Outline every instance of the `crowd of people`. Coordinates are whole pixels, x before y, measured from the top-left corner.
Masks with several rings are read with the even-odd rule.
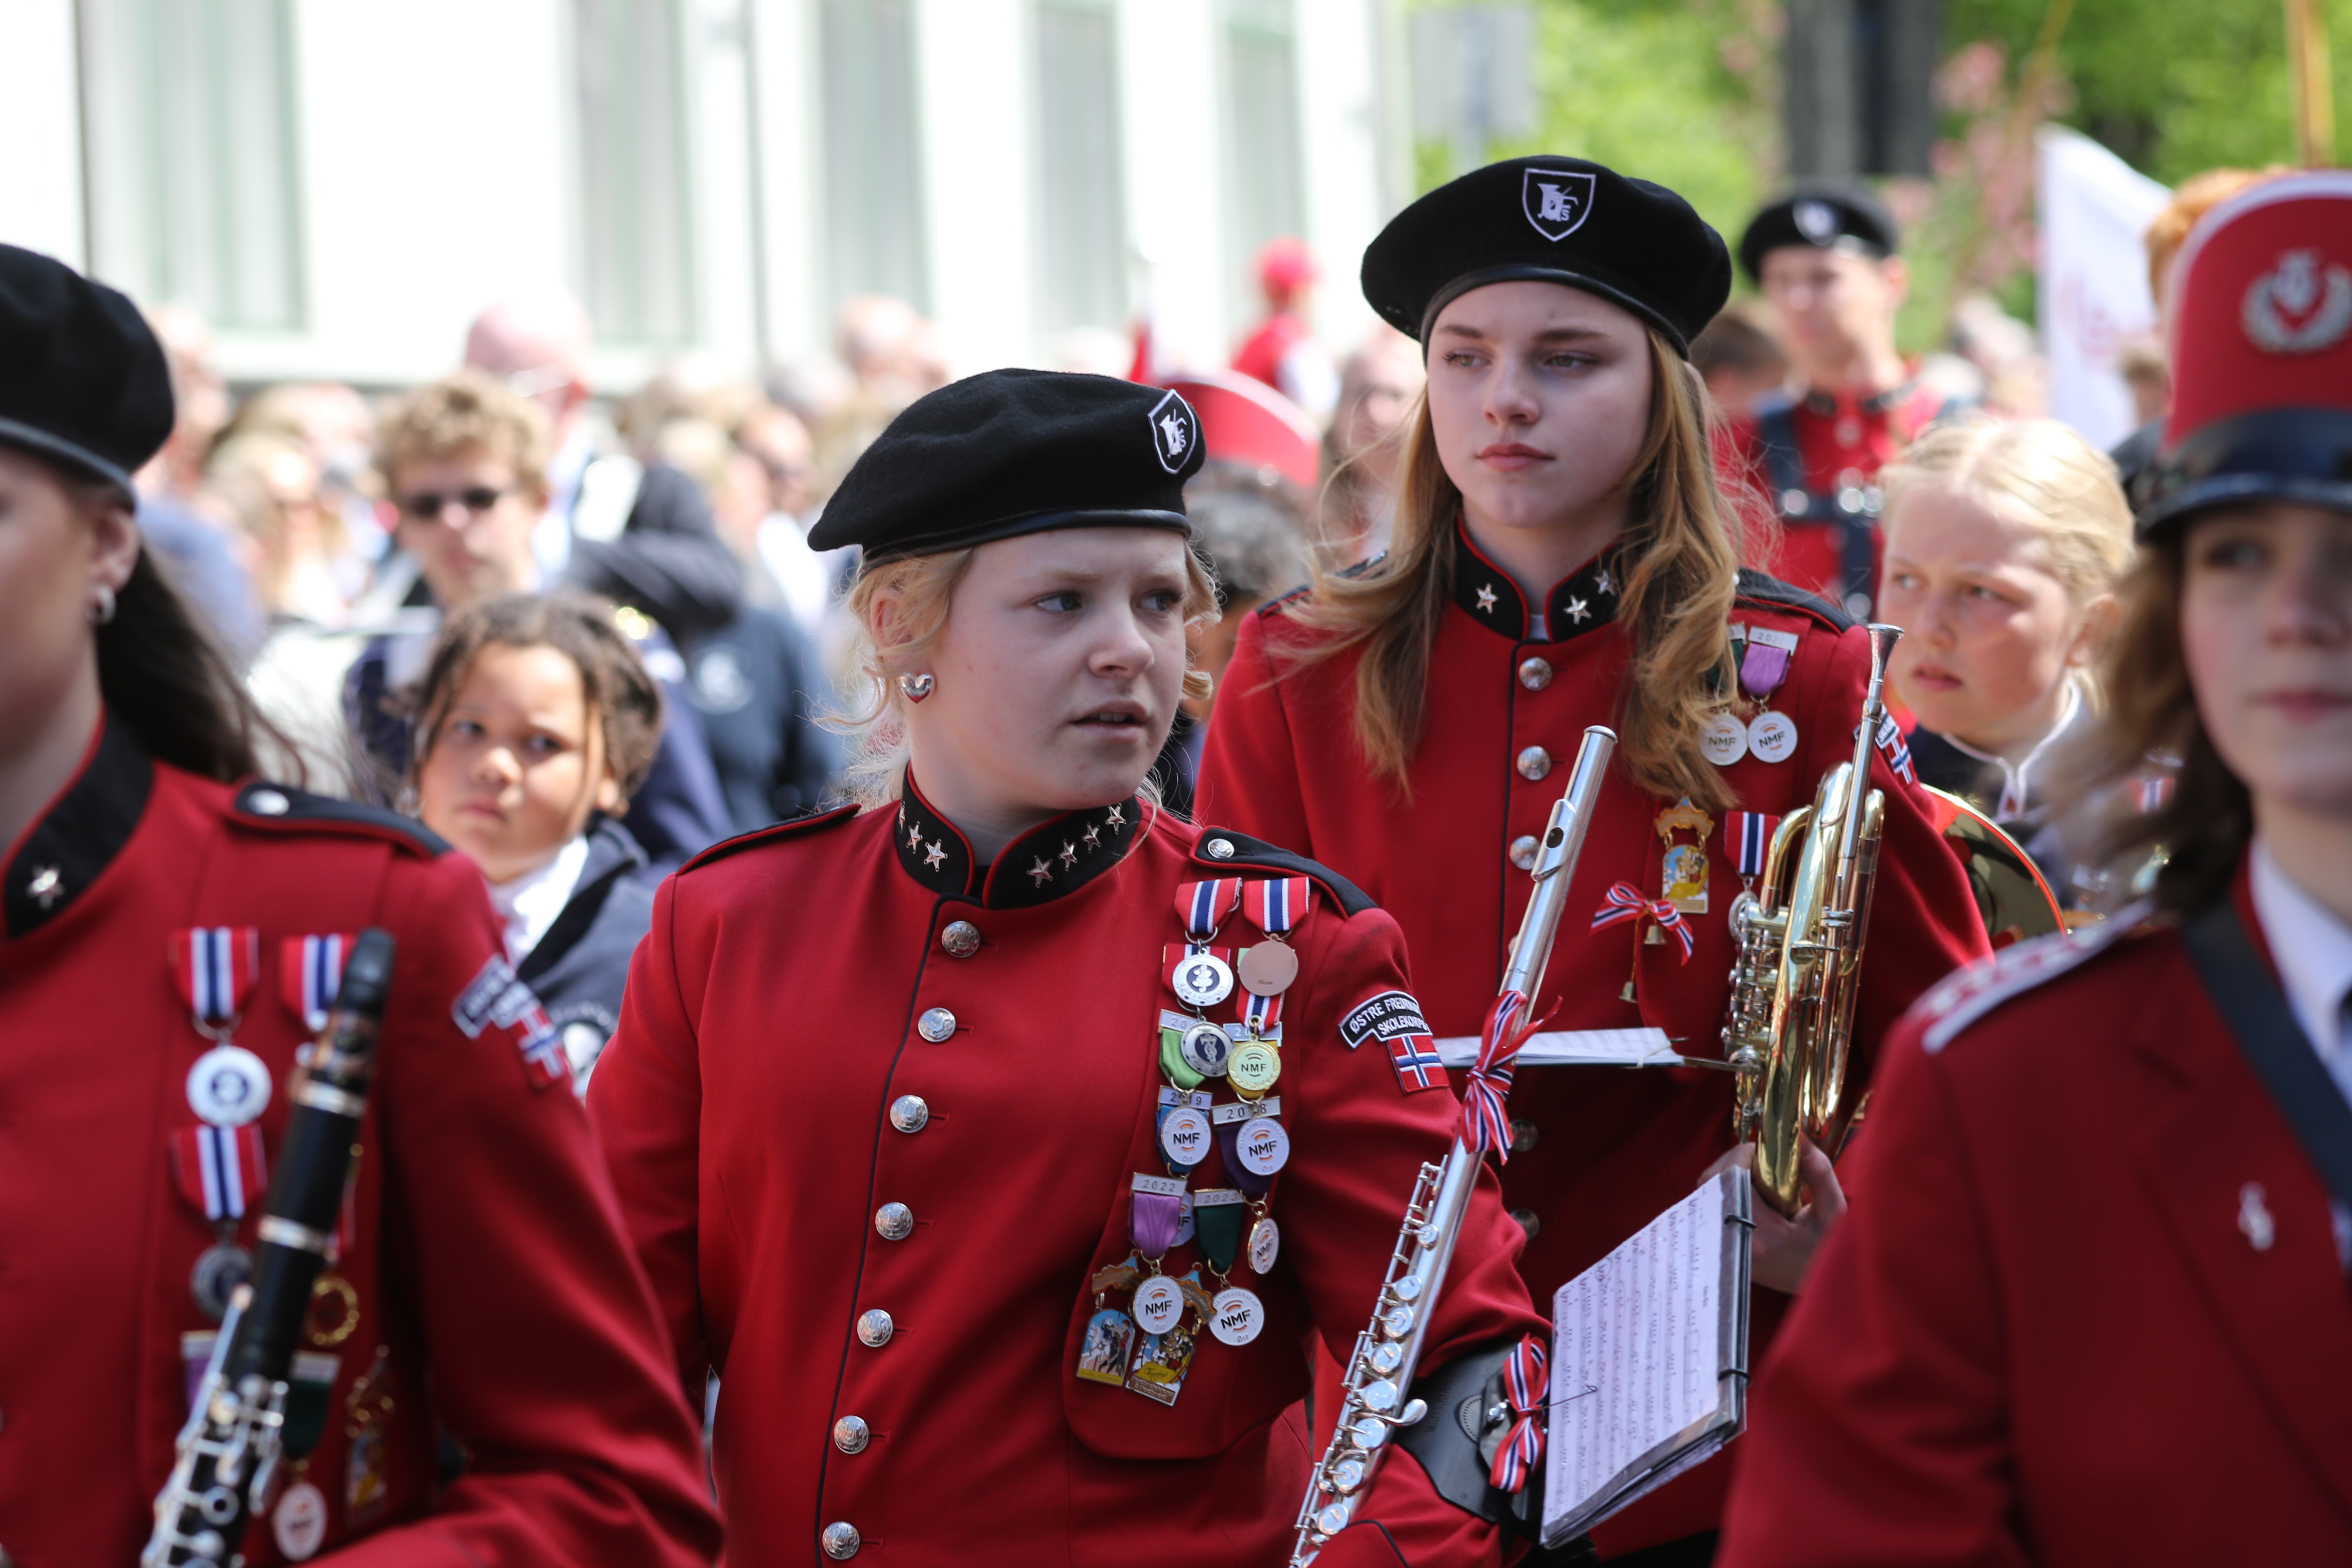
[[[1324,1568],[1517,1562],[1514,1498],[1538,1475],[1552,1296],[1706,1179],[1755,1168],[1752,1431],[1532,1561],[1639,1563],[2190,1561],[2352,1551],[2352,1453],[2328,1405],[2352,1356],[2352,1092],[2347,650],[2352,650],[2352,186],[2341,174],[2221,171],[2187,184],[2148,238],[2168,334],[2150,426],[2110,455],[2035,412],[1992,327],[1926,357],[1898,351],[1902,236],[1866,187],[1801,184],[1727,243],[1674,192],[1579,159],[1532,156],[1465,174],[1399,213],[1361,258],[1373,332],[1337,355],[1311,330],[1317,258],[1288,240],[1260,258],[1266,311],[1224,368],[1166,367],[1141,330],[1123,375],[1054,368],[952,376],[926,322],[893,299],[843,308],[834,369],[741,383],[680,363],[620,400],[596,395],[586,313],[557,294],[488,304],[436,381],[373,396],[334,384],[226,387],[201,321],[0,247],[0,1564],[219,1561],[252,1512],[246,1562],[447,1563],[946,1562],[1285,1561],[1300,1529]],[[1807,810],[1870,822],[1844,1110],[1771,1161],[1727,1028],[1757,888]],[[175,1494],[215,1385],[268,1245],[322,1259],[307,1310],[287,1321],[268,1485]],[[1549,960],[1496,1001],[1580,736],[1612,729]],[[330,1090],[320,1028],[361,931],[397,942],[373,1090]],[[1448,1148],[1478,1163],[1441,1295],[1390,1271],[1406,1192]],[[306,1229],[276,1207],[292,1117],[326,1105],[355,1119],[340,1216]],[[1480,1394],[1412,1424],[1376,1341]],[[1995,914],[1979,857],[1993,844],[2048,905],[2041,942]],[[1654,1039],[1623,1067],[1511,1066],[1531,1029],[1566,1059]]]

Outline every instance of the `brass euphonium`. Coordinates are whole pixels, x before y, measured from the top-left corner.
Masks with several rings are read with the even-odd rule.
[[[1823,775],[1813,804],[1785,816],[1773,835],[1758,886],[1735,899],[1730,916],[1738,948],[1722,1041],[1736,1079],[1735,1127],[1740,1140],[1756,1143],[1755,1183],[1777,1211],[1793,1216],[1800,1203],[1800,1135],[1834,1155],[1852,1118],[1843,1092],[1883,827],[1884,795],[1868,787],[1870,756],[1886,716],[1883,699],[1887,658],[1903,631],[1892,626],[1872,624],[1870,678],[1853,756]]]

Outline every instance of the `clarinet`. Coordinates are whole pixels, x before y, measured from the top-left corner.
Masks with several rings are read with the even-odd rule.
[[[252,1515],[267,1500],[280,1453],[289,1371],[318,1276],[328,1259],[369,1089],[395,952],[394,938],[378,928],[362,931],[345,964],[334,1005],[298,1080],[284,1145],[258,1224],[253,1279],[231,1296],[192,1411],[176,1441],[174,1468],[154,1503],[155,1527],[140,1560],[142,1568],[174,1568],[181,1563],[239,1568],[244,1536]]]
[[[1357,1341],[1343,1379],[1339,1419],[1330,1444],[1310,1479],[1298,1516],[1290,1568],[1306,1568],[1349,1523],[1370,1491],[1397,1429],[1416,1424],[1429,1413],[1424,1400],[1408,1394],[1484,1159],[1457,1134],[1443,1162],[1423,1163],[1370,1321]],[[1537,997],[1616,737],[1609,728],[1588,727],[1567,789],[1554,806],[1530,872],[1535,887],[1507,963],[1501,990]]]

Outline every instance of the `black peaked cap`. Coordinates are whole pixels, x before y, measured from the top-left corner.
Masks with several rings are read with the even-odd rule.
[[[135,305],[121,292],[86,279],[53,258],[0,244],[0,440],[112,482],[131,498],[132,474],[160,449],[173,430],[174,415],[169,368],[161,346]]]
[[[1584,160],[1549,155],[1513,159],[1475,171],[1423,195],[1392,219],[1365,251],[1360,276],[1364,296],[1382,320],[1426,345],[1426,334],[1442,308],[1465,292],[1494,283],[1527,279],[1559,282],[1612,301],[1663,331],[1682,352],[1724,305],[1732,280],[1724,240],[1675,192]]]
[[[1172,391],[1104,376],[1010,368],[974,375],[927,395],[904,410],[857,459],[809,532],[813,549],[862,546],[866,566],[1057,529],[1109,525],[1160,527],[1189,533],[1182,484],[1203,462],[1199,421],[1189,405]]]
[[[1738,251],[1740,265],[1752,281],[1759,281],[1763,257],[1772,249],[1794,247],[1830,248],[1843,240],[1853,240],[1881,258],[1899,251],[1899,229],[1892,215],[1878,196],[1864,185],[1843,183],[1802,184],[1757,214],[1742,237]]]

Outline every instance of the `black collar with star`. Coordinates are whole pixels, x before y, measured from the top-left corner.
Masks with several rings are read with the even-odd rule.
[[[1459,523],[1454,530],[1454,599],[1473,621],[1515,641],[1529,640],[1529,618],[1523,595],[1509,574],[1483,555]],[[1564,642],[1611,624],[1617,612],[1622,578],[1622,552],[1612,545],[1553,586],[1545,598],[1545,642]]]
[[[960,830],[925,800],[909,773],[894,824],[893,841],[901,865],[918,882],[943,896],[970,900],[990,909],[1039,906],[1076,889],[1118,863],[1132,847],[1145,811],[1139,797],[1063,816],[1025,833],[1008,845],[992,866],[980,866],[971,845]]]
[[[0,895],[8,939],[20,940],[63,915],[123,848],[140,822],[152,789],[153,765],[127,727],[110,714],[103,721],[98,742],[79,775],[23,837],[5,868]]]

